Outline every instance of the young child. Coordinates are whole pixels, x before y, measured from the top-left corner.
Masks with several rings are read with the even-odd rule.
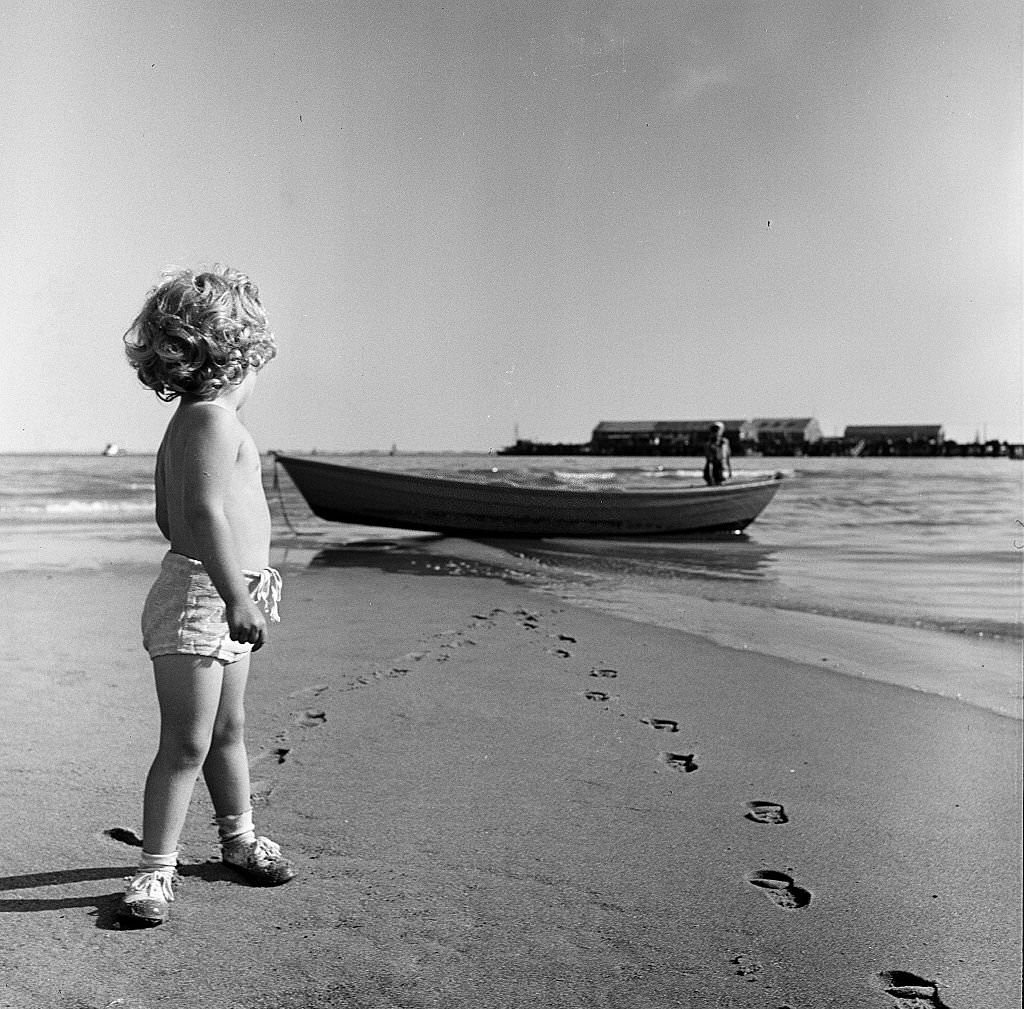
[[[119,918],[134,925],[158,925],[166,920],[173,895],[178,841],[200,768],[216,812],[223,861],[257,884],[276,885],[290,881],[296,871],[273,841],[255,835],[244,739],[244,695],[251,653],[267,642],[267,619],[276,620],[281,583],[279,572],[269,567],[270,517],[262,487],[260,458],[254,441],[236,415],[251,395],[258,371],[277,354],[256,286],[239,272],[217,266],[210,272],[173,271],[153,290],[125,337],[126,353],[141,382],[165,401],[180,399],[158,451],[155,474],[157,523],[170,546],[142,612],[143,643],[152,660],[161,719],[159,747],[145,783],[142,860],[118,907]]]

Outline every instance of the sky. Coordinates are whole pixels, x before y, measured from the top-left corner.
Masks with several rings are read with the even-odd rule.
[[[948,437],[1024,440],[1021,321],[1021,14],[1017,0],[892,2],[731,0],[518,0],[461,2],[237,0],[11,2],[0,47],[0,451],[154,451],[172,409],[140,385],[124,359],[121,337],[165,267],[230,263],[257,282],[280,348],[243,415],[262,449],[488,451],[516,439],[585,442],[598,421],[815,416],[828,436],[852,424],[943,423]]]

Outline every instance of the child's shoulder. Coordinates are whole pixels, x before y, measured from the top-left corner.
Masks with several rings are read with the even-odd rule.
[[[168,426],[169,433],[172,429],[178,436],[226,439],[237,439],[242,436],[244,429],[234,410],[210,401],[181,401]]]

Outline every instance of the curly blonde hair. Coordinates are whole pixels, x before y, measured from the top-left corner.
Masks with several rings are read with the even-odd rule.
[[[258,370],[276,356],[276,345],[255,285],[247,276],[226,266],[215,265],[210,271],[196,273],[185,268],[166,271],[161,282],[149,292],[143,308],[124,336],[125,352],[140,381],[166,402],[186,394],[202,400],[214,399],[223,389],[241,382],[249,370]]]

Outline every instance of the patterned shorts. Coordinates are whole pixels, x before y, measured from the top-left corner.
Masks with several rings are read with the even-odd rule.
[[[225,663],[234,662],[251,652],[252,645],[231,640],[226,617],[226,606],[202,562],[173,552],[168,552],[163,559],[160,572],[146,599],[141,620],[144,646],[151,658],[169,654],[191,654],[211,657]],[[248,581],[251,595],[272,621],[279,621],[278,606],[281,594],[281,576],[274,568],[266,568],[261,571],[242,571]]]

